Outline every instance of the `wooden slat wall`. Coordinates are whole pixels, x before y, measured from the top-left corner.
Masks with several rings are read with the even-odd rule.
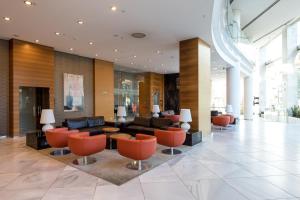
[[[180,87],[179,91],[180,95],[180,108],[184,108],[191,109],[192,119],[191,128],[197,130],[201,130],[206,134],[210,133],[211,129],[210,118],[210,72],[210,47],[204,42],[198,38],[187,40],[180,42]]]
[[[147,117],[149,117],[151,113],[153,104],[153,96],[152,96],[155,91],[158,90],[160,91],[160,108],[162,112],[164,109],[164,75],[150,72],[146,73],[144,73],[144,82],[141,82],[139,86],[139,112],[140,116]]]
[[[9,86],[10,106],[10,135],[11,137],[19,135],[19,86],[38,87],[43,87],[50,88],[50,108],[54,109],[54,50],[53,48],[31,43],[13,39],[10,42],[10,82]]]
[[[95,96],[94,105],[94,110],[95,116],[104,116],[106,120],[113,120],[114,118],[114,72],[113,63],[111,62],[104,61],[95,59],[94,62],[94,98]]]

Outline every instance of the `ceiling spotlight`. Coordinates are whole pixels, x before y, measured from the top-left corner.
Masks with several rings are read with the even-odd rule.
[[[155,53],[160,54],[161,53],[160,50],[156,50],[158,51]]]
[[[93,42],[89,42],[89,45],[93,45]]]
[[[26,0],[25,2],[24,0],[24,4],[27,6],[30,6],[34,4],[30,1],[28,0]]]
[[[81,25],[84,23],[82,20],[78,20],[77,23]]]
[[[138,56],[135,55],[132,57],[136,58]]]
[[[114,49],[114,52],[118,52],[118,49]]]
[[[116,11],[117,9],[117,7],[116,6],[112,6],[111,9],[112,11]]]
[[[37,40],[35,40],[36,43],[40,43],[39,42],[38,38]]]
[[[11,19],[8,17],[4,17],[2,18],[6,21],[10,21]]]
[[[60,33],[59,32],[55,32],[56,35],[59,36],[60,36]]]
[[[73,51],[73,48],[70,48],[70,51]]]

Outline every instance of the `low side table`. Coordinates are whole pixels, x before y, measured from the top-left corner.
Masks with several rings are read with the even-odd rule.
[[[191,146],[193,146],[201,142],[202,142],[202,131],[189,130],[186,134],[186,139],[184,143],[184,145]]]
[[[45,134],[40,130],[34,130],[36,131],[27,132],[26,135],[26,145],[33,148],[37,150],[45,149],[50,147],[47,142]]]
[[[111,136],[115,134],[120,131],[120,128],[110,127],[105,127],[107,128],[103,128],[102,131],[106,134],[107,138],[106,150],[107,149],[113,149],[112,141]]]

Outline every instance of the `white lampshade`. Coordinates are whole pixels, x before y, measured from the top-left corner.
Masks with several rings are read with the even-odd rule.
[[[226,110],[226,113],[233,113],[233,110],[232,105],[227,105],[226,108],[225,112]]]
[[[159,113],[160,111],[159,105],[153,105],[152,112],[155,113]]]
[[[118,117],[122,117],[126,116],[126,111],[125,106],[119,106],[117,111],[117,115]]]
[[[41,125],[42,124],[48,124],[55,123],[55,121],[54,114],[52,109],[43,109],[42,112],[40,120]]]
[[[178,121],[185,122],[192,122],[191,112],[190,109],[181,109],[180,112],[180,120]]]

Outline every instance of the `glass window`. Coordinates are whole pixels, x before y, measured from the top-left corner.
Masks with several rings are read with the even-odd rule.
[[[131,73],[119,71],[115,71],[114,73],[115,77],[114,82],[115,80],[114,87],[115,87],[114,91],[115,99],[114,97],[115,113],[116,115],[117,111],[118,106],[125,106],[127,113],[127,118],[133,118],[139,111],[139,82],[143,80],[143,76],[141,74],[135,73]]]

